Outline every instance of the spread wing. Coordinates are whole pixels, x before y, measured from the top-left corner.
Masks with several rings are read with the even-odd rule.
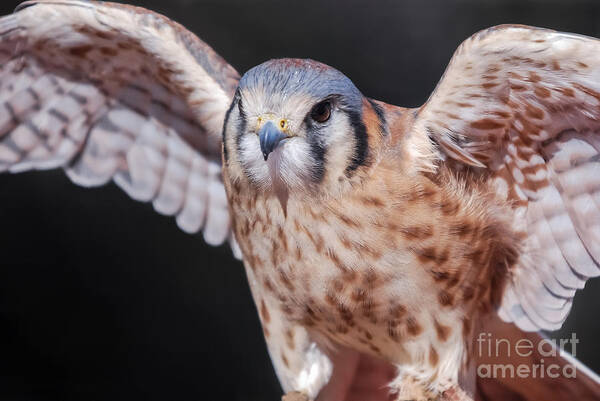
[[[526,233],[525,252],[512,276],[499,312],[503,319],[516,322],[523,330],[558,329],[569,312],[575,291],[584,287],[586,279],[600,275],[600,118],[600,41],[592,38],[521,26],[501,26],[477,33],[459,47],[434,93],[418,114],[414,129],[427,134],[436,142],[445,155],[469,165],[487,168],[499,193],[504,194],[514,206],[518,222]]]
[[[107,3],[61,0],[27,2],[13,15],[0,18],[0,171],[19,172],[32,169],[64,168],[72,181],[83,186],[98,186],[112,180],[136,200],[151,201],[159,213],[176,216],[178,226],[190,234],[202,229],[207,242],[216,245],[229,239],[238,250],[231,234],[227,202],[221,178],[221,134],[223,122],[239,77],[237,72],[204,43],[183,27],[162,16],[140,8]]]

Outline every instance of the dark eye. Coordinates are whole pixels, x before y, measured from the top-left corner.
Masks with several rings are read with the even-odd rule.
[[[328,100],[319,103],[312,108],[311,113],[311,117],[315,122],[323,123],[330,119],[331,111],[332,106],[330,101]]]

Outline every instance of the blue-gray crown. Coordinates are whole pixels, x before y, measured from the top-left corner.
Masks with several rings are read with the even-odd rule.
[[[239,83],[240,90],[261,87],[268,93],[275,94],[306,94],[312,97],[317,101],[332,96],[339,96],[344,105],[356,111],[360,110],[362,106],[362,95],[349,78],[336,69],[321,63],[308,59],[288,59],[273,59],[254,67],[244,74]]]

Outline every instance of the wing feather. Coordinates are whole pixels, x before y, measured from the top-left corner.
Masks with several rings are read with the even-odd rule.
[[[83,186],[97,186],[113,181],[135,200],[151,202],[158,213],[175,216],[178,226],[190,234],[202,230],[207,243],[218,245],[229,239],[238,258],[239,250],[232,238],[226,197],[221,177],[221,133],[224,117],[239,78],[238,74],[208,46],[181,26],[155,13],[140,8],[107,3],[51,0],[27,2],[13,15],[0,18],[0,171],[19,172],[34,169],[64,168],[71,181]]]
[[[499,194],[504,194],[515,209],[515,224],[527,234],[524,253],[513,273],[499,313],[504,320],[515,321],[524,330],[558,329],[568,314],[576,290],[583,287],[587,279],[600,275],[600,57],[600,41],[587,37],[522,26],[500,26],[483,31],[471,37],[458,48],[443,77],[429,100],[420,110],[414,126],[414,131],[430,136],[447,156],[472,167],[489,169]]]

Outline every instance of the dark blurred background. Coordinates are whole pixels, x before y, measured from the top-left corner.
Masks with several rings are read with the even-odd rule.
[[[189,236],[178,230],[173,219],[157,215],[149,205],[135,203],[113,185],[87,191],[71,184],[61,171],[0,176],[0,242],[2,249],[0,276],[0,400],[225,400],[229,401],[278,400],[281,393],[269,360],[241,263],[234,260],[227,247],[213,248],[205,246],[200,236]],[[503,23],[522,23],[600,37],[600,0],[533,1],[467,0],[356,1],[306,0],[301,2],[225,0],[179,0],[131,1],[135,4],[155,10],[177,20],[204,39],[240,72],[272,57],[308,57],[328,63],[346,73],[366,95],[397,105],[418,106],[427,99],[458,43],[481,28]],[[568,338],[573,331],[580,340],[577,356],[595,370],[600,372],[600,345],[595,341],[600,335],[600,280],[595,280],[578,296],[572,313],[562,331],[552,335]],[[1,0],[0,14],[10,14],[19,1]]]

